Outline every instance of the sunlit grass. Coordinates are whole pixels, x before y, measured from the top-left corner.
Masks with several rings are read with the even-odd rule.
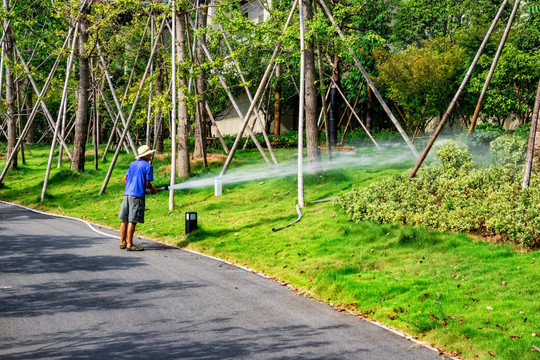
[[[285,226],[296,219],[297,176],[265,179],[266,166],[257,151],[239,151],[229,171],[261,167],[261,179],[224,185],[222,197],[215,197],[213,186],[175,191],[175,210],[168,210],[168,192],[148,197],[145,224],[137,225],[137,234],[191,249],[244,265],[286,283],[306,295],[392,326],[466,358],[491,359],[490,352],[500,359],[537,359],[539,354],[532,345],[539,347],[540,319],[537,252],[527,252],[504,245],[487,243],[462,234],[442,233],[419,228],[349,222],[333,202],[311,204],[311,201],[337,196],[341,193],[408,170],[414,162],[411,158],[398,164],[348,168],[305,176],[305,206],[302,220],[293,226],[274,233],[271,228]],[[90,155],[87,172],[79,173],[66,169],[53,169],[45,202],[39,202],[48,152],[46,148],[34,147],[26,165],[9,172],[0,191],[0,199],[19,203],[49,211],[84,218],[98,224],[118,228],[117,215],[123,192],[122,177],[133,156],[121,156],[104,196],[98,195],[109,164],[100,162],[100,170],[93,170]],[[170,180],[165,170],[171,158],[164,156],[155,159],[156,185],[168,184]],[[197,211],[199,229],[188,236],[184,236],[184,215],[185,211]],[[297,150],[280,150],[275,152],[280,161],[295,160]],[[198,177],[218,175],[221,168],[219,162],[215,167],[198,172]],[[373,149],[361,149],[354,156],[376,156]],[[390,148],[389,159],[404,151]]]

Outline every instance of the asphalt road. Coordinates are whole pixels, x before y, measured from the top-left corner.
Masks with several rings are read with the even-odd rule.
[[[233,359],[442,359],[435,351],[422,347],[380,327],[295,294],[288,288],[250,272],[216,260],[136,237],[135,243],[146,248],[145,252],[126,252],[118,248],[119,241],[93,232],[82,222],[39,214],[0,202],[0,359],[32,359],[45,358],[68,359]]]

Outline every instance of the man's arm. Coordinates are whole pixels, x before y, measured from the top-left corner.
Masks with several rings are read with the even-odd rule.
[[[150,181],[148,180],[146,180],[146,184],[145,184],[146,186],[145,187],[150,190],[151,194],[155,194],[159,191],[161,191],[160,189],[154,188]]]

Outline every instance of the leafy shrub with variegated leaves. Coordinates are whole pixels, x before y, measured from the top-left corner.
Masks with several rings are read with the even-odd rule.
[[[496,163],[502,165],[510,164],[515,165],[523,164],[525,160],[526,155],[527,141],[522,138],[512,135],[505,135],[496,139],[490,143],[490,150]]]
[[[394,223],[423,226],[444,231],[471,232],[487,235],[499,234],[509,241],[533,247],[540,247],[540,188],[537,177],[531,178],[531,186],[525,190],[521,190],[522,171],[520,165],[497,165],[485,168],[475,168],[469,165],[470,159],[465,148],[454,143],[447,143],[436,154],[441,156],[441,163],[433,163],[420,169],[413,180],[408,180],[406,174],[385,179],[373,184],[366,188],[358,188],[340,197],[338,203],[351,220],[356,222],[365,221],[372,221],[380,223]],[[454,168],[449,168],[449,164],[453,164]],[[453,156],[452,149],[457,149]]]

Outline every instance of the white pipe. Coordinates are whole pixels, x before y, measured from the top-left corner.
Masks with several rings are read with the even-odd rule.
[[[171,48],[172,56],[172,104],[171,127],[171,177],[170,184],[174,185],[175,182],[176,168],[176,110],[177,112],[176,105],[176,58],[176,16],[175,1],[173,0],[171,1],[172,11],[172,44]],[[170,189],[169,194],[169,209],[171,212],[174,208],[174,191]]]
[[[298,129],[298,205],[300,208],[304,208],[304,195],[303,172],[303,130],[305,94],[305,42],[303,4],[302,1],[299,5],[300,29],[300,46],[301,50],[300,71],[299,106]]]

